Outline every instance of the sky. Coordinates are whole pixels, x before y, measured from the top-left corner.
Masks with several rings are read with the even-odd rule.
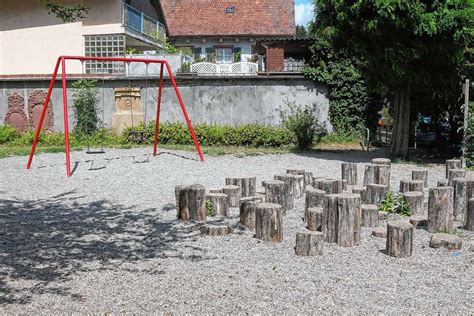
[[[296,24],[298,25],[302,25],[306,26],[308,22],[312,20],[314,15],[314,13],[313,0],[296,0],[295,3],[295,16]]]

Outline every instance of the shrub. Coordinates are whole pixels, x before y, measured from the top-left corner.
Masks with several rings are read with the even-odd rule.
[[[20,135],[19,131],[15,128],[9,125],[4,125],[0,126],[0,144],[5,144],[11,142],[20,137]]]
[[[296,105],[296,103],[288,101],[287,103],[288,107],[288,111],[281,112],[282,120],[284,127],[293,132],[296,136],[298,149],[307,149],[311,148],[316,137],[323,132],[323,130],[316,118],[314,107],[310,106]]]
[[[76,121],[76,125],[74,131],[79,134],[91,135],[97,131],[99,127],[99,120],[97,114],[97,107],[99,100],[95,86],[97,82],[96,80],[81,79],[73,83],[72,85],[75,90],[73,95],[74,115]]]
[[[391,213],[395,213],[400,214],[406,216],[412,216],[412,210],[410,205],[405,198],[401,193],[395,194],[393,192],[389,191],[387,195],[380,205],[380,210],[386,212]]]

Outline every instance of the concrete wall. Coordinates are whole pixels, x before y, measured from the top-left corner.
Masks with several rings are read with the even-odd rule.
[[[330,131],[328,115],[329,104],[325,87],[305,78],[284,78],[261,77],[257,78],[206,78],[178,79],[178,85],[192,122],[199,122],[229,124],[239,124],[256,122],[264,124],[278,125],[281,121],[279,112],[287,109],[287,100],[306,105],[314,105],[317,109],[319,120],[326,123]],[[24,81],[0,81],[0,124],[2,124],[7,110],[8,96],[15,91],[22,94],[26,101],[29,94],[35,89],[47,89],[48,85],[47,80]],[[145,91],[145,82],[141,80],[131,80],[131,87],[143,87],[141,92],[142,102],[142,112],[147,114],[147,121],[154,119],[156,113],[157,93],[157,79],[148,81],[149,88]],[[106,125],[110,126],[112,115],[115,110],[114,87],[127,87],[129,83],[123,80],[105,80],[103,89],[100,81],[99,97],[104,93],[104,102],[98,106],[104,109],[104,120]],[[162,108],[161,117],[162,121],[184,121],[174,90],[170,86],[170,82],[166,80],[162,101]],[[52,99],[54,110],[55,130],[62,130],[63,126],[62,117],[63,113],[61,88],[59,80],[53,90]],[[68,88],[68,96],[70,124],[74,124],[72,117],[72,101],[73,90]],[[72,82],[67,82],[70,88]]]

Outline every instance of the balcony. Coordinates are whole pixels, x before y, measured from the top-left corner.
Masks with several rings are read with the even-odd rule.
[[[161,46],[166,40],[166,29],[164,25],[158,21],[148,16],[142,12],[127,4],[123,2],[123,24],[128,34],[138,39],[153,45]]]

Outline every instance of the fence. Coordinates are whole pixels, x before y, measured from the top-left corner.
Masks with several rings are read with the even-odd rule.
[[[123,12],[123,24],[128,28],[135,32],[137,32],[149,38],[162,43],[166,41],[166,35],[165,26],[161,23],[150,17],[146,15],[142,12],[123,2],[124,7]]]
[[[157,55],[143,54],[134,54],[126,56],[130,58],[147,59],[155,59],[166,60],[170,66],[173,73],[180,71],[184,60],[184,54],[161,54]],[[161,64],[151,63],[148,64],[148,74],[147,71],[147,67],[145,63],[139,63],[131,62],[129,66],[125,68],[125,72],[126,76],[134,76],[143,77],[147,75],[150,76],[159,76]]]
[[[258,67],[258,63],[246,62],[241,62],[226,64],[218,64],[206,62],[201,62],[192,64],[190,70],[192,73],[196,73],[200,76],[231,75],[241,75],[252,76],[257,75]]]
[[[284,60],[284,71],[287,72],[302,72],[304,68],[306,65],[304,60],[296,60],[292,58],[288,58]]]

